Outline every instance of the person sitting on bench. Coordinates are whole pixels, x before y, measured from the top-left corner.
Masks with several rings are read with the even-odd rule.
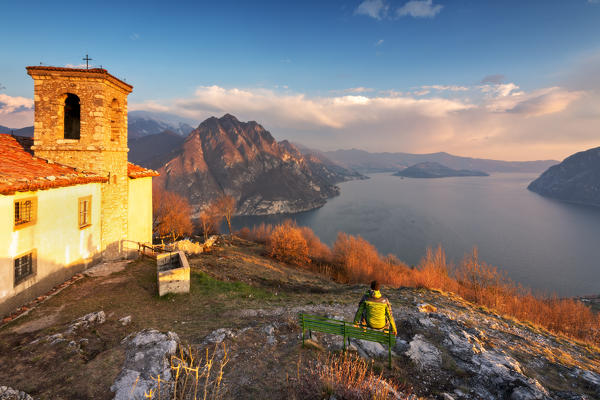
[[[379,282],[373,281],[371,284],[371,289],[361,300],[357,311],[354,318],[354,324],[362,323],[362,319],[366,319],[367,326],[373,329],[383,330],[391,328],[392,332],[397,336],[397,329],[393,318],[391,304],[387,298],[381,295]]]

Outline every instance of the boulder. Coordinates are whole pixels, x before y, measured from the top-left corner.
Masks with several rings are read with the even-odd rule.
[[[172,381],[170,360],[170,356],[175,354],[180,340],[174,332],[162,333],[156,330],[148,329],[126,337],[122,342],[126,348],[125,360],[121,372],[111,387],[111,391],[115,393],[114,400],[125,400],[133,398],[143,398],[144,394],[157,389],[156,377],[160,376],[161,381],[168,382]],[[161,390],[168,389],[169,385],[163,384]]]
[[[24,392],[5,386],[0,386],[0,400],[35,400],[30,395]]]
[[[420,370],[427,370],[440,368],[442,360],[440,351],[432,344],[425,340],[423,336],[417,333],[409,345],[409,350],[405,353],[417,366]]]

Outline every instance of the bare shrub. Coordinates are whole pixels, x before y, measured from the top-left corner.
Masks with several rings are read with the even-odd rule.
[[[455,280],[451,278],[450,274],[452,266],[448,264],[444,250],[439,246],[435,251],[429,248],[427,249],[424,257],[421,261],[418,268],[413,271],[412,284],[411,286],[443,290],[454,290],[456,287]]]
[[[300,228],[290,221],[275,227],[263,224],[245,232],[250,240],[268,243],[269,254],[277,259],[298,264],[307,263],[310,257],[314,262],[308,267],[339,282],[354,283],[364,283],[375,279],[386,285],[393,287],[403,286],[436,289],[453,292],[467,300],[504,314],[542,326],[552,331],[595,344],[600,344],[600,314],[595,313],[586,305],[576,300],[536,295],[510,280],[504,273],[480,260],[476,248],[455,267],[447,261],[443,248],[427,249],[426,254],[416,268],[410,268],[393,255],[382,257],[374,246],[361,237],[339,233],[332,250],[322,243],[310,228],[304,227]]]
[[[218,207],[218,205],[215,201],[211,201],[201,212],[199,218],[200,224],[205,241],[207,240],[210,235],[219,233],[219,225],[222,218],[221,211]]]
[[[261,224],[252,228],[249,235],[248,240],[252,240],[256,242],[265,244],[268,242],[274,228],[273,225],[269,224],[261,223]]]
[[[327,245],[321,242],[319,238],[313,231],[313,230],[307,227],[301,227],[300,230],[302,235],[307,243],[309,255],[313,260],[325,262],[332,260],[332,255],[331,251]]]
[[[351,400],[367,400],[404,399],[408,397],[401,393],[396,385],[383,378],[382,374],[377,375],[373,373],[371,365],[364,360],[357,356],[352,356],[347,353],[339,356],[328,353],[324,358],[320,358],[315,361],[309,362],[298,361],[297,376],[292,382],[289,398],[309,399],[337,398]]]
[[[278,260],[295,264],[305,264],[310,262],[308,245],[302,233],[301,229],[297,227],[295,223],[288,219],[282,224],[276,226],[271,233],[268,243],[268,251],[270,256]]]
[[[231,220],[236,210],[236,202],[234,197],[227,195],[222,195],[216,199],[213,203],[218,215],[220,215],[225,218],[226,222],[227,222],[230,235],[232,234]]]
[[[380,264],[380,257],[375,247],[360,236],[354,236],[339,232],[333,247],[333,254],[335,262],[341,265],[347,280],[350,282],[366,282],[373,276],[377,266]]]
[[[250,228],[246,227],[244,227],[237,231],[236,234],[237,236],[243,239],[248,240],[252,240],[251,237],[251,232]]]

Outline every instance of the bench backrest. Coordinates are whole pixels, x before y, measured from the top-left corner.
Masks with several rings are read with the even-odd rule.
[[[366,327],[355,327],[353,323],[333,319],[320,316],[305,314],[300,314],[299,317],[303,330],[308,329],[315,331],[340,335],[345,337],[365,340],[385,344],[392,347],[396,342],[396,337],[389,330],[377,330]]]

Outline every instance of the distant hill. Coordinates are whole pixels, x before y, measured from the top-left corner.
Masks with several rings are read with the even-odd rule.
[[[16,128],[11,128],[0,125],[0,133],[9,134],[13,134],[17,136],[20,136],[33,137],[34,130],[34,126],[30,126],[22,128],[14,129]]]
[[[324,177],[333,183],[338,183],[350,180],[363,179],[367,179],[369,178],[353,170],[345,168],[329,159],[321,152],[317,150],[309,148],[297,143],[291,143],[286,140],[284,140],[278,143],[289,151],[295,151],[298,157],[302,156],[306,159],[311,170],[316,174]]]
[[[586,151],[580,152],[570,156],[559,164],[551,167],[529,185],[528,189],[541,195],[566,201],[600,206],[600,146]]]
[[[395,172],[421,162],[436,162],[453,169],[477,170],[489,173],[498,172],[520,172],[539,173],[559,162],[554,160],[547,160],[516,162],[473,158],[456,156],[443,152],[427,154],[395,153],[371,153],[363,150],[351,149],[323,152],[327,157],[345,167],[362,173],[385,172]]]
[[[241,122],[229,113],[220,118],[211,117],[200,124],[171,155],[170,159],[158,170],[162,174],[155,181],[168,190],[176,192],[188,198],[196,211],[223,193],[233,196],[237,202],[238,213],[244,215],[258,215],[299,212],[322,206],[328,198],[339,194],[339,189],[335,184],[342,181],[360,178],[360,175],[338,166],[333,169],[331,161],[324,162],[316,157],[304,156],[297,147],[286,141],[277,143],[270,133],[255,121]],[[152,149],[151,141],[168,141],[172,144],[171,138],[164,135],[131,142],[133,154],[143,154],[144,150],[135,149],[139,145],[147,145]]]
[[[490,175],[482,171],[470,170],[457,170],[449,168],[441,164],[434,162],[422,162],[409,167],[401,171],[397,172],[392,175],[398,176],[416,178],[432,178],[455,177],[486,176]]]

